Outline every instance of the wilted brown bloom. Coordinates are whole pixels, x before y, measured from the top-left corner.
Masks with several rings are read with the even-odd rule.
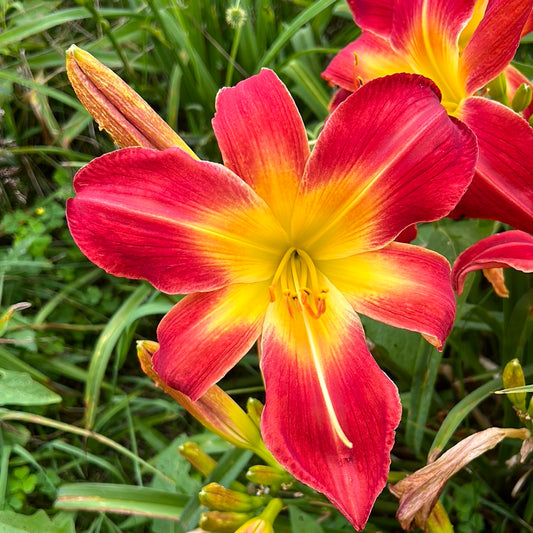
[[[389,488],[393,495],[400,499],[400,504],[396,516],[401,526],[405,530],[410,529],[414,519],[416,526],[428,532],[427,524],[428,518],[447,482],[452,476],[474,459],[492,448],[505,438],[527,439],[530,435],[530,431],[524,428],[519,429],[509,428],[490,428],[474,434],[464,439],[442,455],[439,459],[405,478]]]

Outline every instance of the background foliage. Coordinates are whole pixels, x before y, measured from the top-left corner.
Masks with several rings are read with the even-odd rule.
[[[233,84],[267,66],[277,71],[296,99],[312,141],[326,118],[332,91],[319,76],[334,52],[359,35],[344,0],[239,0],[245,19],[241,26],[226,18],[226,10],[236,4],[227,0],[184,0],[18,1],[0,0],[0,317],[0,435],[0,529],[60,532],[132,531],[183,532],[195,529],[200,509],[196,493],[205,482],[176,451],[181,442],[193,440],[218,459],[218,466],[209,479],[228,482],[239,477],[251,458],[203,431],[179,406],[160,393],[141,372],[134,351],[135,339],[154,338],[157,322],[176,300],[142,283],[112,278],[88,262],[73,244],[63,215],[75,171],[93,158],[114,149],[111,139],[97,128],[70,89],[64,69],[64,52],[72,42],[87,50],[119,74],[152,105],[203,159],[220,160],[210,123],[217,89]],[[520,426],[507,398],[490,394],[501,387],[500,372],[505,363],[516,356],[522,363],[528,384],[533,381],[532,276],[510,271],[505,274],[511,295],[508,300],[499,299],[479,274],[470,276],[465,293],[459,300],[456,324],[442,355],[418,336],[364,320],[375,358],[400,387],[404,411],[393,456],[391,477],[423,467],[430,449],[448,447],[473,431],[492,426]],[[458,531],[533,532],[533,463],[519,464],[511,459],[519,445],[509,440],[455,476],[442,501]],[[463,249],[499,228],[491,222],[445,220],[421,227],[418,241],[454,260]],[[347,522],[320,499],[315,506],[299,507],[295,501],[276,523],[277,531],[351,531]],[[262,398],[262,384],[255,354],[249,354],[221,385],[243,404],[249,395]],[[385,490],[377,502],[366,531],[398,531],[395,499]],[[526,36],[518,52],[516,65],[531,77],[533,71],[533,46]],[[125,513],[134,510],[142,516],[104,512],[111,509]]]

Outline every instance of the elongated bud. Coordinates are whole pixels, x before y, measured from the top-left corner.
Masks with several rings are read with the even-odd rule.
[[[248,415],[252,420],[259,429],[260,427],[261,417],[264,406],[260,401],[254,398],[249,398],[247,401],[247,407],[246,405]]]
[[[525,380],[522,368],[519,360],[515,358],[507,363],[503,371],[503,382],[504,388],[509,389],[507,388],[521,387],[525,386]],[[507,396],[513,405],[520,411],[525,412],[526,410],[526,392],[521,392],[519,393],[508,393]]]
[[[3,331],[4,327],[9,321],[13,315],[16,311],[20,311],[31,307],[31,304],[27,302],[19,302],[9,307],[0,317],[0,335]]]
[[[282,510],[283,504],[280,499],[272,499],[258,517],[252,518],[240,527],[235,533],[274,533],[273,523],[281,510]]]
[[[259,429],[252,420],[239,406],[232,398],[216,385],[209,388],[203,396],[194,402],[187,396],[165,384],[154,370],[152,364],[152,356],[159,348],[158,343],[151,341],[138,341],[137,346],[137,353],[142,369],[163,391],[174,399],[202,424],[208,429],[228,442],[240,448],[250,449],[268,463],[274,465],[279,465],[266,447],[262,439]]]
[[[188,442],[178,447],[178,452],[199,472],[206,477],[213,471],[216,466],[216,461],[205,452],[194,442]]]
[[[260,485],[270,486],[275,493],[280,489],[282,485],[288,485],[292,483],[293,479],[291,475],[284,470],[270,466],[264,465],[255,465],[250,467],[246,474],[246,478],[253,483]]]
[[[180,147],[196,158],[195,154],[181,138],[178,134],[173,131],[141,97],[118,76],[86,51],[73,45],[66,51],[66,67],[69,80],[78,98],[103,130],[109,133],[116,144],[123,148],[137,146],[161,150],[175,146]]]
[[[517,89],[513,97],[512,101],[511,106],[514,111],[518,113],[522,111],[527,108],[530,104],[532,99],[532,92],[531,88],[528,84],[522,83]]]
[[[265,505],[265,497],[253,496],[239,491],[231,490],[217,483],[213,482],[203,487],[199,494],[199,499],[201,504],[213,510],[224,511],[248,512],[259,508]]]
[[[251,513],[232,512],[209,511],[202,514],[199,521],[199,525],[203,530],[212,532],[223,533],[233,533],[242,525],[253,516]]]

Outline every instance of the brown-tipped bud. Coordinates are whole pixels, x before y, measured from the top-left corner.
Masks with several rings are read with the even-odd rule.
[[[242,525],[253,516],[251,513],[232,512],[209,511],[202,514],[199,521],[199,525],[203,530],[212,532],[223,533],[233,533]]]
[[[523,82],[517,89],[513,97],[512,101],[511,106],[514,111],[518,113],[522,111],[527,108],[530,104],[532,99],[532,91],[531,86]]]
[[[214,469],[216,465],[216,461],[205,452],[194,442],[188,442],[179,446],[178,449],[179,453],[198,471],[204,476],[207,477]]]
[[[293,479],[291,475],[284,470],[270,466],[264,465],[255,465],[250,467],[246,474],[246,478],[251,482],[260,485],[270,486],[274,492],[280,489],[282,485],[288,485],[292,483]]]
[[[503,384],[505,389],[525,386],[525,380],[522,368],[519,360],[515,358],[507,363],[503,371]],[[508,393],[507,397],[516,408],[522,412],[526,411],[526,392],[518,392],[516,393]]]
[[[262,412],[264,407],[262,403],[258,400],[254,398],[248,398],[246,407],[248,415],[260,430],[260,425]]]
[[[116,144],[123,148],[137,146],[161,150],[175,146],[180,147],[194,157],[197,157],[178,134],[173,131],[141,97],[118,76],[89,53],[73,45],[66,51],[66,67],[69,80],[78,98],[103,130],[109,133]]]
[[[246,493],[231,490],[217,483],[213,482],[203,487],[199,494],[199,499],[201,504],[213,510],[224,511],[228,511],[247,512],[252,511],[261,507],[265,504],[265,497],[253,496]]]

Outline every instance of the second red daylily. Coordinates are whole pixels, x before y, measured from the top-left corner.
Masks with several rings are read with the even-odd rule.
[[[365,82],[381,76],[398,72],[409,72],[421,74],[433,80],[442,92],[444,105],[450,114],[464,121],[477,136],[479,151],[477,171],[470,187],[452,215],[497,220],[533,234],[533,130],[522,117],[498,102],[477,95],[493,79],[503,72],[513,94],[519,84],[526,80],[509,64],[515,53],[522,35],[531,29],[532,0],[347,0],[355,21],[363,30],[361,36],[342,50],[333,60],[323,74],[328,81],[348,91],[357,90],[361,80]],[[524,111],[524,116],[529,117],[529,108]]]
[[[533,236],[521,231],[515,230],[496,234],[481,240],[460,254],[455,261],[452,271],[453,286],[457,293],[461,295],[466,277],[471,271],[491,269],[512,268],[525,272],[533,272]]]
[[[122,149],[94,160],[75,176],[76,197],[68,201],[67,214],[72,236],[88,258],[114,275],[147,280],[162,292],[188,294],[163,319],[158,328],[159,351],[153,357],[154,370],[170,386],[196,400],[229,371],[259,338],[266,397],[261,423],[263,439],[275,458],[296,478],[324,493],[358,529],[363,529],[375,499],[385,485],[396,428],[401,412],[397,389],[377,365],[368,350],[357,311],[386,323],[420,332],[439,349],[452,327],[455,308],[448,263],[434,252],[393,240],[414,223],[442,218],[454,207],[471,180],[477,153],[475,139],[468,129],[448,118],[433,84],[421,76],[397,75],[372,82],[345,101],[329,119],[310,154],[304,124],[288,91],[272,71],[266,70],[218,94],[213,125],[225,166],[198,160],[179,148],[157,151],[139,148]]]

